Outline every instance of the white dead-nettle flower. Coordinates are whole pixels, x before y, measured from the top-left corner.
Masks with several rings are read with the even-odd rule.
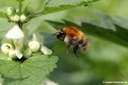
[[[11,7],[8,7],[7,10],[7,15],[10,16],[16,12],[15,8]]]
[[[20,16],[20,21],[22,22],[26,21],[27,17],[23,14]]]
[[[24,56],[23,55],[19,50],[15,50],[16,57],[20,59]]]
[[[8,39],[11,39],[15,47],[15,49],[9,52],[9,57],[12,58],[16,56],[17,57],[20,59],[22,58],[23,54],[21,52],[23,46],[23,42],[24,34],[22,30],[20,29],[18,25],[15,25],[12,29],[8,31],[8,33],[4,36]]]
[[[38,41],[40,43],[41,49],[40,48],[41,52],[45,55],[49,55],[53,53],[52,52],[50,49],[43,45],[44,41],[42,37],[41,37],[35,33],[33,33],[33,39],[31,40]]]
[[[28,44],[29,50],[30,48],[32,52],[37,52],[38,51],[40,47],[40,43],[38,41],[34,40],[32,42],[31,40]]]
[[[12,29],[8,31],[8,32],[5,36],[6,38],[11,39],[20,39],[24,37],[24,33],[23,32],[18,25],[15,25]]]
[[[9,43],[3,43],[1,47],[1,51],[5,54],[8,54],[10,50],[14,49],[13,48],[11,44]]]
[[[50,80],[46,80],[44,85],[57,85],[59,84],[55,82]]]
[[[10,17],[11,20],[16,22],[20,20],[20,17],[16,14],[11,16]]]
[[[42,44],[41,51],[44,55],[51,55],[52,54],[52,50],[51,50],[45,46],[43,45]]]

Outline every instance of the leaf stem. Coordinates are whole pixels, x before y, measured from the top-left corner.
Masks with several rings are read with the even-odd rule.
[[[19,0],[19,15],[21,15],[22,11],[22,0]]]
[[[21,16],[22,12],[22,0],[19,0],[19,16]],[[19,25],[20,29],[22,29],[23,25],[23,24],[20,20],[17,24]]]

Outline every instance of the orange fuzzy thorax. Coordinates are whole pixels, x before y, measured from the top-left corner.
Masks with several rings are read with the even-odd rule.
[[[66,27],[63,29],[66,34],[66,37],[70,38],[74,38],[72,39],[77,38],[78,38],[81,32],[76,28],[72,26],[68,27]]]

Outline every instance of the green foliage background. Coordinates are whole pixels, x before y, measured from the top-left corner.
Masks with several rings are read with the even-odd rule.
[[[127,7],[127,0],[121,0],[123,1],[117,0],[100,0],[87,7],[80,7],[61,12],[56,13],[54,14],[50,14],[48,18],[47,16],[46,19],[51,20],[56,22],[47,21],[50,22],[55,28],[59,28],[64,25],[76,25],[84,32],[88,35],[90,43],[90,47],[85,55],[79,54],[80,58],[76,58],[72,53],[70,50],[70,54],[66,54],[66,49],[64,45],[64,43],[58,41],[53,48],[54,51],[55,49],[55,54],[60,56],[60,60],[59,61],[57,70],[55,71],[51,77],[51,78],[60,83],[60,85],[108,85],[103,83],[103,81],[128,81],[128,76],[127,78],[128,72],[127,64],[128,62],[128,36],[127,38],[128,32],[128,27],[127,23],[128,17],[128,13],[126,9]],[[128,85],[124,83],[125,84],[117,84],[120,85]],[[63,21],[59,19],[64,19],[64,21]],[[59,17],[54,17],[54,16],[58,16]],[[111,84],[114,85],[118,85],[116,84]],[[57,25],[60,24],[60,26]]]
[[[24,0],[23,7],[25,9],[29,2],[29,1],[33,1],[29,4],[29,10],[31,10],[31,15],[37,16],[39,17],[34,18],[29,22],[25,24],[25,30],[29,31],[29,35],[36,31],[40,33],[44,36],[45,40],[45,45],[46,45],[54,51],[53,55],[55,55],[59,56],[59,60],[57,64],[57,69],[51,74],[49,78],[53,80],[59,84],[60,85],[108,85],[103,83],[103,81],[127,81],[128,83],[128,66],[127,68],[128,60],[128,23],[127,25],[128,19],[128,13],[127,9],[128,5],[128,0],[100,0],[90,4],[92,2],[85,2],[88,1],[92,1],[90,0],[49,0],[49,3],[46,4],[47,0]],[[79,29],[83,31],[89,38],[90,46],[85,55],[78,52],[79,58],[76,58],[73,53],[71,49],[70,50],[69,54],[66,54],[67,51],[65,43],[58,40],[54,37],[50,38],[48,38],[50,35],[54,33],[65,25],[75,25],[79,27]],[[17,3],[13,0],[11,1],[1,0],[0,6],[0,10],[2,13],[0,13],[1,18],[0,19],[0,38],[2,38],[7,31],[15,24],[12,23],[8,23],[8,21],[4,19],[7,17],[3,14],[8,6],[12,6],[17,7]],[[17,80],[14,84],[9,78],[5,81],[7,81],[7,85],[18,85],[19,83]],[[31,85],[28,78],[28,80],[24,81],[24,85]],[[36,75],[31,77],[38,81],[39,78],[36,78],[39,74]],[[8,75],[4,74],[8,77],[9,76],[13,76],[13,73],[12,75]],[[33,6],[34,3],[38,3],[37,5]],[[50,59],[56,62],[54,58]],[[15,77],[21,77],[19,74]],[[120,85],[127,85],[125,84],[117,84]],[[84,5],[89,5],[87,6],[82,6]],[[33,85],[36,84],[37,83],[33,83]],[[0,63],[4,64],[1,61]],[[25,73],[28,75],[30,74]],[[37,60],[36,63],[38,63]],[[39,3],[41,2],[42,4]],[[61,11],[64,10],[66,11]],[[41,70],[44,68],[40,69]]]

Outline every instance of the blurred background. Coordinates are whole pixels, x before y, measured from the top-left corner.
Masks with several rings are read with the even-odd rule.
[[[50,79],[55,81],[56,82],[60,85],[108,85],[108,84],[107,83],[103,83],[103,81],[118,81],[127,82],[127,83],[115,84],[116,83],[110,84],[109,85],[127,85],[128,85],[128,69],[127,65],[128,63],[128,48],[126,47],[121,46],[112,42],[102,39],[96,37],[91,35],[87,35],[89,38],[90,46],[85,55],[80,53],[78,53],[79,57],[75,57],[71,49],[70,50],[69,54],[67,54],[67,52],[66,45],[62,42],[58,40],[56,42],[52,48],[54,52],[55,55],[59,56],[59,62],[57,63],[58,67],[56,69],[52,74],[50,77]],[[45,19],[53,20],[55,21],[59,21],[63,19],[65,19],[77,23],[75,24],[80,24],[79,21],[82,20],[96,20],[97,18],[96,16],[100,13],[104,13],[109,15],[113,17],[119,17],[128,18],[128,10],[127,12],[128,4],[128,0],[100,0],[94,3],[89,6],[85,7],[80,7],[68,10],[50,14],[42,17]],[[46,23],[45,27],[49,27]],[[47,31],[49,30],[44,30]]]
[[[56,39],[56,40],[52,38],[48,40],[45,40],[45,43],[50,45],[48,46],[52,48],[52,49],[54,53],[53,55],[55,55],[59,56],[59,60],[57,64],[57,68],[51,74],[49,78],[54,81],[58,83],[60,85],[128,85],[128,52],[128,48],[112,42],[93,36],[89,34],[87,34],[87,35],[89,39],[90,46],[87,51],[86,54],[82,54],[78,52],[79,57],[77,58],[73,53],[71,48],[68,55],[67,53],[67,49],[65,43],[60,41]],[[36,30],[45,32],[50,33],[55,33],[56,29],[44,21],[45,19],[50,20],[58,21],[62,21],[62,19],[65,19],[80,25],[80,21],[93,20],[94,20],[95,23],[98,18],[99,20],[98,15],[99,17],[101,12],[102,13],[109,15],[113,17],[121,17],[128,20],[128,9],[127,11],[128,5],[128,0],[99,0],[99,1],[84,7],[79,7],[59,12],[53,13],[39,17],[36,18],[30,21],[27,25],[27,29],[29,29],[30,34],[34,31]],[[6,31],[10,29],[13,25],[12,23],[8,25],[5,25],[9,23],[7,22],[9,21],[2,19],[0,21],[1,28],[4,27],[2,34],[0,34],[0,37],[6,33]],[[127,82],[127,83],[115,84],[116,83],[110,84],[104,83],[104,81],[118,81]],[[54,44],[52,43],[51,45],[50,40],[55,42]],[[110,25],[113,30],[115,28]],[[125,24],[127,27],[128,28],[128,24]],[[3,10],[3,8],[0,9],[1,10]]]

